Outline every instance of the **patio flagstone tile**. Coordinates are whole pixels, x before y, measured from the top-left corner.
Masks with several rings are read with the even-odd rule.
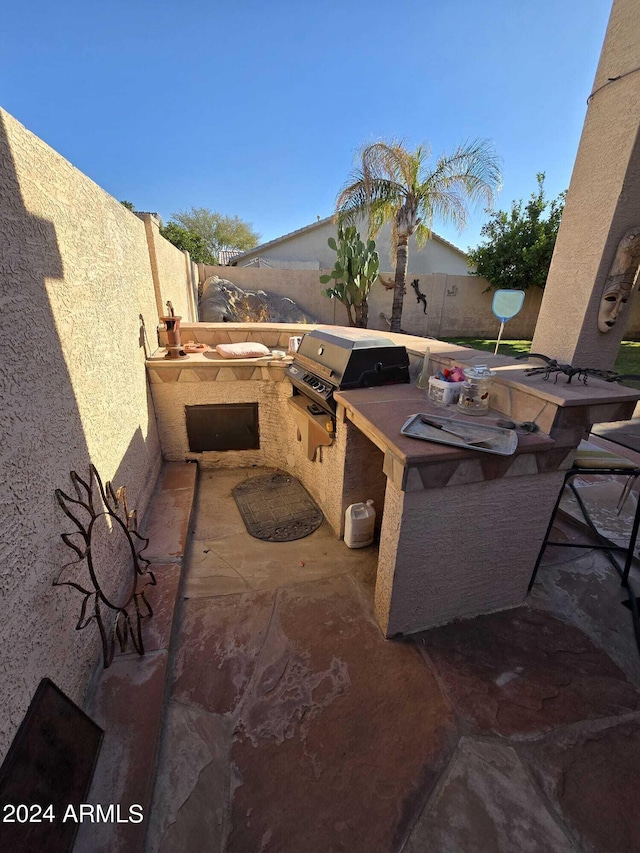
[[[225,595],[232,595],[249,591],[251,587],[239,575],[232,570],[228,570],[228,573],[224,574],[191,577],[186,579],[183,591],[184,597],[188,599],[203,598]]]
[[[575,847],[549,813],[537,791],[529,779],[514,749],[500,743],[485,743],[463,738],[446,773],[446,777],[422,814],[403,853],[436,853],[509,853],[525,850],[529,853],[575,853]]]
[[[208,853],[222,850],[227,821],[231,769],[229,759],[233,722],[230,717],[212,714],[195,707],[169,701],[165,722],[165,736],[159,759],[156,784],[147,838],[146,853]]]
[[[186,543],[187,535],[193,500],[193,490],[188,488],[162,490],[155,496],[150,513],[142,525],[141,535],[149,539],[149,544],[143,555],[147,560],[156,561],[165,559],[172,560],[183,556]]]
[[[203,599],[186,599],[182,605],[182,613],[173,666],[172,698],[183,703],[197,706],[211,712],[221,714],[234,712],[242,698],[254,671],[256,660],[262,647],[274,606],[274,592],[256,592],[244,594],[229,595]]]
[[[534,586],[527,600],[528,606],[548,612],[564,621],[579,625],[584,632],[622,668],[631,682],[640,688],[640,658],[636,645],[630,611],[620,604],[628,598],[621,586],[619,577],[602,552],[570,549],[549,545],[546,549]],[[589,542],[585,533],[564,519],[556,519],[551,536],[552,541]],[[632,565],[631,579],[636,590],[640,587],[640,570]]]
[[[193,541],[189,555],[184,586],[182,593],[185,598],[195,598],[246,592],[250,591],[249,585],[238,573],[211,549],[211,541]]]
[[[175,462],[165,462],[162,471],[160,485],[161,490],[169,490],[189,488],[194,489],[198,473],[198,469],[197,465],[191,463]]]
[[[228,469],[204,470],[200,471],[199,492],[191,526],[193,538],[197,540],[217,539],[244,532],[246,529],[231,493],[235,486],[249,477],[256,476],[256,469]],[[260,469],[261,474],[267,469]]]
[[[246,532],[230,493],[235,484],[264,470],[201,469],[186,565],[181,612],[172,647],[167,708],[152,812],[145,808],[146,853],[247,853],[261,850],[282,853],[432,853],[509,853],[513,851],[603,853],[640,850],[634,819],[639,782],[640,696],[608,657],[568,620],[590,631],[588,618],[605,586],[625,630],[630,626],[616,579],[594,570],[593,555],[550,548],[527,607],[437,628],[408,641],[385,642],[373,617],[371,582],[375,575],[375,548],[351,551],[323,528],[298,542],[274,544],[253,539]],[[177,480],[164,471],[169,495],[190,491],[186,471],[176,469]],[[119,657],[117,666],[139,669],[137,654]],[[109,853],[120,849],[118,827],[109,837]],[[576,575],[567,591],[557,573]],[[144,672],[161,651],[141,660]],[[456,719],[466,728],[461,742]],[[555,566],[559,551],[567,566]],[[153,568],[172,571],[168,563]]]
[[[176,564],[151,564],[147,569],[155,574],[156,586],[149,585],[145,587],[145,597],[153,612],[151,616],[142,620],[142,635],[145,652],[149,652],[163,649],[168,650],[181,572],[181,567]],[[130,646],[127,653],[136,654],[135,649]]]
[[[547,737],[543,741],[523,744],[520,753],[530,766],[533,776],[574,836],[585,853],[636,853],[640,848],[640,824],[637,819],[637,805],[640,794],[640,718],[636,714],[634,719],[613,722],[609,721],[590,722]]]
[[[209,577],[217,575],[235,573],[235,570],[224,560],[211,549],[211,546],[215,540],[197,540],[192,542],[185,572],[186,578],[205,577]]]
[[[73,851],[77,853],[132,853],[144,849],[144,839],[150,807],[152,779],[149,769],[154,767],[161,726],[162,702],[168,655],[164,650],[145,654],[142,658],[137,655],[116,656],[110,668],[101,672],[98,687],[86,710],[90,717],[105,730],[105,734],[87,802],[107,805],[111,803],[120,805],[123,818],[129,816],[129,806],[139,803],[143,808],[144,820],[139,823],[100,823],[82,822]]]
[[[594,646],[590,639],[578,628],[564,623],[541,611],[518,608],[512,610],[460,621],[422,633],[415,638],[427,653],[458,712],[479,732],[509,735],[538,733],[583,720],[619,715],[640,709],[640,694],[608,656]]]
[[[267,589],[302,583],[341,574],[377,563],[377,551],[375,547],[356,549],[348,549],[346,545],[337,541],[334,533],[326,521],[313,533],[301,539],[289,542],[265,542],[253,537],[246,531],[211,541],[207,544],[216,554],[235,569],[253,589]]]
[[[458,739],[453,716],[434,679],[411,644],[385,642],[352,581],[343,577],[280,590],[267,634],[251,680],[239,705],[231,757],[238,782],[232,793],[232,827],[227,844],[228,853],[269,850],[285,853],[324,853],[343,850],[352,853],[386,853],[400,848],[415,815],[434,785]]]

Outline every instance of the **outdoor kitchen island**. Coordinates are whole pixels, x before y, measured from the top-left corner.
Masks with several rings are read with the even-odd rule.
[[[288,360],[225,361],[200,354],[175,362],[159,350],[147,362],[163,453],[169,461],[193,460],[206,468],[269,466],[281,468],[298,477],[320,506],[337,536],[342,534],[345,507],[351,503],[373,497],[381,524],[375,603],[377,619],[386,637],[410,633],[451,621],[517,605],[522,601],[553,506],[575,448],[593,423],[630,418],[640,393],[591,378],[588,385],[524,376],[524,365],[502,356],[492,356],[433,340],[384,334],[407,347],[416,368],[428,342],[434,372],[441,366],[476,363],[479,356],[499,373],[491,387],[491,416],[467,419],[476,423],[494,423],[500,417],[537,422],[539,433],[518,435],[518,448],[508,457],[408,438],[399,433],[408,417],[419,412],[437,415],[456,413],[434,407],[413,383],[335,392],[336,426],[333,443],[311,452],[295,419],[293,389],[284,372]],[[190,407],[230,405],[255,403],[259,416],[259,447],[253,450],[195,451],[190,449],[184,412]],[[188,325],[189,337],[214,346],[219,335],[240,335],[238,328],[213,328],[213,324]],[[243,324],[243,341],[261,335],[267,346],[283,345],[287,329],[279,328],[277,344],[264,335],[277,333],[260,324]]]
[[[336,392],[336,402],[350,428],[361,432],[383,452],[386,486],[375,595],[376,616],[386,637],[392,637],[521,604],[565,473],[572,463],[574,451],[594,423],[631,418],[639,392],[590,377],[587,384],[524,375],[527,365],[506,357],[460,349],[452,353],[451,345],[429,340],[432,371],[455,364],[472,365],[482,360],[496,372],[490,395],[490,415],[466,418],[455,410],[435,407],[415,385]],[[449,415],[472,424],[493,424],[506,417],[515,422],[534,421],[539,432],[519,432],[515,454],[506,456],[436,444],[400,434],[406,419],[418,412],[433,415]]]
[[[448,415],[462,419],[454,410],[442,410],[426,400],[425,394],[412,385],[336,393],[336,399],[350,429],[359,430],[384,453],[385,493],[375,597],[376,616],[386,637],[406,634],[451,621],[521,604],[566,469],[570,466],[574,448],[561,445],[544,433],[518,435],[518,449],[509,457],[428,442],[402,435],[400,429],[412,414]],[[475,423],[494,424],[500,417],[494,412],[492,417],[466,418],[472,428]]]

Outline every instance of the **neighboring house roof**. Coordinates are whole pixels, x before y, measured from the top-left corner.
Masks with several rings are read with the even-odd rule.
[[[325,218],[274,239],[235,256],[230,262],[231,265],[235,265],[244,258],[260,253],[267,249],[277,245],[293,237],[313,230],[323,226],[331,222],[334,217],[330,216]],[[461,249],[432,231],[431,238],[445,245],[459,254],[466,259],[468,255]]]
[[[231,261],[242,254],[239,250],[233,249],[220,249],[218,252],[218,260],[221,265],[229,265]]]

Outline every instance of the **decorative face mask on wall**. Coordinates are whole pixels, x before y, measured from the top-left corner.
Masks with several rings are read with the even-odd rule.
[[[598,329],[602,332],[608,332],[615,324],[619,316],[630,297],[640,268],[640,228],[635,228],[627,233],[620,241],[604,287],[598,315]]]

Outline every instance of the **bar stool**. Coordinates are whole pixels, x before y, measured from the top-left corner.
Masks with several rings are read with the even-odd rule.
[[[573,481],[576,476],[587,476],[591,477],[620,475],[627,478],[617,505],[617,511],[619,515],[627,500],[640,473],[640,468],[631,461],[583,441],[577,449],[572,468],[567,471],[546,532],[528,587],[528,592],[532,588],[547,545],[603,551],[609,562],[621,578],[621,585],[628,594],[628,601],[622,602],[631,612],[636,642],[640,653],[640,616],[637,599],[630,582],[629,577],[640,526],[640,500],[637,501],[630,536],[626,545],[616,545],[605,538],[597,528],[590,516],[583,499]],[[598,544],[589,544],[558,542],[549,539],[565,489],[569,489],[575,498],[586,523]],[[614,553],[621,553],[625,555],[623,564],[615,558]]]

